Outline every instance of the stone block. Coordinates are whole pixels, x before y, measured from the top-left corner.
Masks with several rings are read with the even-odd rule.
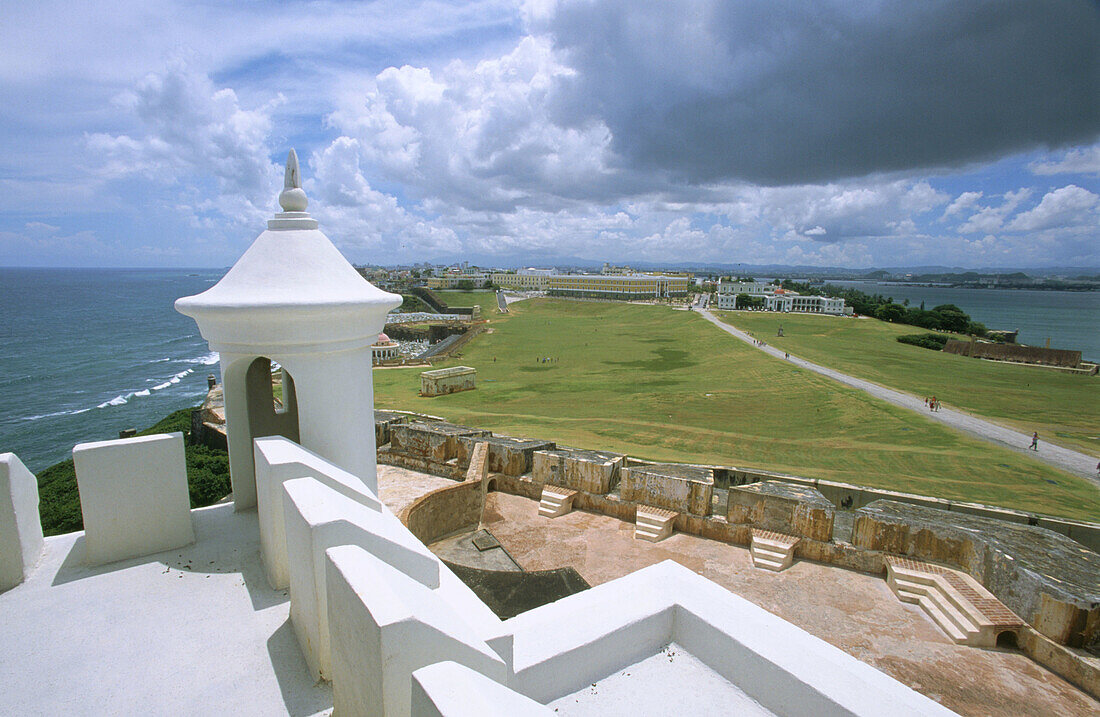
[[[450,394],[456,392],[476,389],[476,369],[463,366],[457,366],[448,368],[432,370],[421,373],[421,396],[430,397]]]
[[[704,517],[710,514],[713,491],[713,477],[710,470],[693,466],[678,464],[653,464],[624,467],[621,471],[621,495],[624,500]]]
[[[606,494],[619,484],[621,468],[625,460],[625,456],[613,453],[565,448],[559,448],[554,450],[540,451],[534,456],[533,469],[536,480],[580,491],[597,494]]]
[[[533,464],[533,453],[555,448],[554,442],[498,436],[477,437],[473,436],[455,436],[456,448],[455,457],[459,465],[468,465],[475,446],[483,441],[488,447],[488,472],[516,476],[531,472]]]
[[[805,486],[777,481],[765,481],[744,486],[729,488],[727,519],[730,523],[741,524],[746,523],[758,528],[804,537],[826,542],[832,539],[835,510],[834,505],[815,489]]]
[[[73,454],[85,530],[85,560],[90,566],[153,554],[192,543],[195,539],[191,520],[183,436],[178,433],[80,444],[74,447]]]
[[[261,547],[261,556],[269,583],[275,589],[283,589],[289,585],[289,570],[284,516],[282,484],[288,480],[309,477],[370,509],[381,512],[381,502],[359,478],[341,469],[289,439],[279,436],[254,438],[254,458],[257,492],[257,508]]]
[[[534,480],[545,485],[565,486],[565,450],[541,450],[533,452],[532,461],[532,476]]]
[[[374,415],[376,446],[382,446],[390,442],[391,427],[408,423],[409,417],[404,414],[386,411],[375,410]]]
[[[21,583],[40,556],[44,542],[39,513],[39,498],[36,478],[13,453],[0,454],[0,593]]]
[[[415,422],[405,425],[396,425],[391,428],[390,437],[391,452],[403,453],[424,458],[434,462],[443,463],[457,457],[459,449],[458,437],[488,438],[492,435],[490,431],[441,422],[424,423]]]
[[[447,661],[421,668],[412,673],[411,716],[419,717],[552,717],[555,713],[547,707],[516,692],[476,671],[454,662]]]

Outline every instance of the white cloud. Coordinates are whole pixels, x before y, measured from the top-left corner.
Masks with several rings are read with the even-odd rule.
[[[967,192],[962,192],[945,210],[941,218],[942,219],[959,214],[961,214],[972,208],[983,196],[983,192],[979,191],[969,191]]]
[[[181,205],[196,215],[213,212],[223,221],[253,221],[266,214],[273,201],[281,170],[267,155],[272,124],[271,112],[283,99],[277,95],[259,107],[244,108],[233,89],[216,87],[206,75],[177,60],[163,73],[146,75],[133,89],[118,98],[118,104],[139,121],[143,134],[137,136],[94,133],[86,136],[86,146],[98,162],[99,175],[108,179],[139,175],[159,184],[193,186],[195,177],[213,177],[217,185],[207,197],[192,190]]]
[[[966,221],[957,228],[958,232],[963,234],[978,233],[988,234],[997,232],[1003,227],[1005,220],[1019,205],[1031,195],[1032,190],[1028,188],[1022,188],[1014,192],[1008,192],[1003,195],[1001,204],[995,207],[978,205],[975,201],[970,204],[976,210]]]
[[[1100,143],[1085,147],[1081,147],[1072,149],[1063,153],[1060,157],[1032,162],[1028,168],[1037,175],[1049,175],[1074,173],[1088,175],[1100,175]]]
[[[1078,227],[1089,226],[1095,231],[1100,219],[1100,196],[1073,184],[1048,192],[1035,208],[1017,215],[1005,228],[1010,231],[1029,232],[1067,227]]]

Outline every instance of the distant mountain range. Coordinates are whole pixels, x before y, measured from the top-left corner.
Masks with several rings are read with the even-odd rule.
[[[999,276],[1021,273],[1033,278],[1056,277],[1100,277],[1100,267],[1072,267],[1064,266],[1042,267],[956,267],[935,265],[855,268],[849,267],[826,267],[802,265],[736,263],[657,262],[621,260],[607,262],[617,266],[627,265],[636,270],[674,270],[698,273],[728,274],[817,278],[894,278],[908,274],[916,276],[963,274],[968,273]],[[602,268],[603,261],[571,257],[540,257],[536,255],[496,256],[470,256],[441,257],[430,260],[432,264],[452,264],[464,262],[483,267],[516,268],[530,267],[589,270]]]

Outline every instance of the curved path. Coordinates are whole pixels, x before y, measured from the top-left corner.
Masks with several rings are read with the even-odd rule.
[[[960,411],[944,408],[937,412],[929,411],[921,398],[881,386],[802,359],[792,355],[789,359],[791,363],[867,393],[901,407],[909,409],[983,440],[1026,454],[1060,469],[1090,481],[1095,486],[1100,488],[1096,459],[1092,456],[1046,442],[1040,441],[1039,450],[1035,452],[1028,450],[1031,440],[1030,436]],[[784,352],[769,345],[757,347],[755,339],[744,332],[719,320],[708,310],[699,310],[698,314],[733,336],[779,359],[784,359]]]

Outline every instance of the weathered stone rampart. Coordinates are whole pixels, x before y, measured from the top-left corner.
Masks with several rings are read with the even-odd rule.
[[[976,516],[955,514],[937,509],[883,500],[857,510],[852,542],[856,547],[902,555],[957,567],[972,575],[1000,600],[1044,635],[1057,642],[1076,647],[1083,647],[1100,641],[1100,555],[1056,533],[1037,526],[1011,524]]]
[[[713,475],[708,469],[679,464],[653,464],[622,468],[620,489],[623,499],[642,504],[704,517],[711,513],[713,490]]]
[[[1025,513],[835,483],[728,467],[649,463],[617,454],[557,448],[548,442],[493,436],[487,431],[440,422],[392,426],[391,443],[380,450],[378,460],[462,480],[471,446],[485,441],[489,456],[497,455],[484,487],[539,501],[545,484],[556,485],[577,491],[572,507],[634,522],[640,505],[675,511],[674,530],[734,544],[749,545],[753,526],[801,536],[796,557],[877,574],[884,573],[886,554],[905,555],[966,570],[1050,641],[1073,645],[1093,645],[1100,637],[1100,555],[1071,540],[1035,524],[1038,519]],[[852,542],[832,536],[838,508],[857,509]],[[1058,663],[1073,659],[1034,642],[1036,659]],[[424,521],[450,528],[425,507]],[[458,523],[467,524],[463,499],[457,500]],[[1100,526],[1078,523],[1090,537],[1100,532]],[[878,500],[885,495],[900,500]]]
[[[393,426],[390,432],[390,452],[407,454],[413,457],[422,457],[438,463],[445,463],[460,456],[459,437],[476,438],[493,436],[490,431],[441,422],[425,423],[415,422],[407,424]]]
[[[825,542],[832,540],[835,511],[834,505],[815,489],[776,481],[765,481],[746,486],[731,488],[728,495],[727,520],[731,523],[747,523],[755,527],[808,538]]]
[[[1081,361],[1081,352],[1074,350],[1053,349],[1012,344],[973,342],[954,339],[949,339],[943,349],[944,352],[976,358],[1070,368],[1078,368]]]
[[[538,482],[596,494],[606,494],[618,485],[625,456],[620,454],[564,448],[535,451],[533,458],[533,475]]]

